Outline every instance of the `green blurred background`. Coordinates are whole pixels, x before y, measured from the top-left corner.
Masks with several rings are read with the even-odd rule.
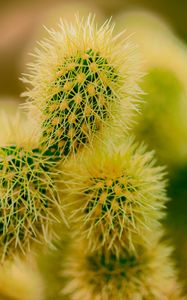
[[[145,10],[157,15],[168,24],[176,36],[183,42],[182,47],[187,43],[187,0],[157,0],[153,1],[147,0],[98,0],[92,1],[87,0],[83,1],[61,0],[30,0],[24,1],[18,0],[0,1],[0,4],[0,77],[0,108],[12,113],[14,113],[18,104],[24,101],[19,95],[25,90],[24,84],[19,79],[26,70],[26,65],[31,59],[27,53],[32,51],[36,44],[36,40],[41,38],[45,35],[45,31],[42,25],[53,26],[60,16],[71,20],[76,12],[80,11],[84,14],[91,12],[95,13],[99,22],[107,17],[111,16],[115,17],[123,12],[138,10]],[[187,193],[187,159],[181,166],[170,167],[170,181],[168,191],[169,195],[172,199],[168,205],[168,216],[165,224],[168,229],[168,234],[175,246],[175,260],[179,266],[180,274],[181,279],[185,282],[187,291]],[[50,265],[49,269],[51,274],[53,273]],[[185,48],[186,54],[186,63],[187,61],[187,51]],[[186,112],[186,120],[187,118],[187,110]],[[187,103],[187,98],[184,99]],[[120,28],[124,26],[120,25]]]

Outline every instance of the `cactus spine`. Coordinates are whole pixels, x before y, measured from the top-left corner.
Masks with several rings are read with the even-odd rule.
[[[100,146],[80,157],[69,166],[70,174],[68,180],[69,191],[66,201],[69,205],[68,212],[72,225],[72,241],[69,247],[69,256],[62,274],[67,282],[62,289],[65,297],[69,296],[71,300],[89,299],[93,300],[126,299],[144,299],[148,300],[155,299],[169,299],[170,288],[176,280],[176,274],[170,258],[172,249],[162,241],[164,235],[160,221],[165,213],[165,204],[167,200],[163,168],[154,166],[153,153],[145,152],[145,147],[136,145],[132,140],[126,142],[120,145],[114,145],[110,142]],[[180,299],[180,286],[176,287],[176,299]]]
[[[112,37],[113,26],[109,22],[105,22],[101,28],[97,28],[93,18],[89,17],[86,21],[77,18],[75,25],[71,26],[65,23],[60,23],[60,32],[50,31],[50,39],[41,43],[42,48],[36,51],[36,61],[30,66],[31,72],[24,80],[31,86],[26,95],[29,98],[28,105],[30,113],[38,116],[37,124],[41,129],[41,138],[40,143],[49,155],[58,157],[63,159],[71,154],[76,154],[78,150],[85,146],[92,144],[93,139],[108,126],[120,126],[126,131],[132,121],[131,117],[137,109],[139,95],[140,91],[137,86],[137,82],[141,75],[138,70],[138,61],[136,65],[136,56],[134,53],[134,48],[128,40],[126,36],[120,35]]]
[[[28,134],[28,130],[24,133],[19,134],[22,123],[16,116],[15,120],[17,136],[14,135],[14,131],[9,128],[9,121],[5,117],[4,125],[7,130],[7,140],[1,141],[0,153],[0,195],[1,199],[0,210],[0,254],[2,262],[6,258],[10,258],[15,252],[19,255],[19,252],[26,253],[33,242],[41,243],[45,242],[50,243],[51,239],[56,236],[53,226],[55,222],[61,222],[64,217],[57,189],[55,183],[60,172],[54,169],[54,163],[48,157],[43,155],[39,148],[36,147],[37,139],[29,143],[29,136],[24,138],[24,134]]]

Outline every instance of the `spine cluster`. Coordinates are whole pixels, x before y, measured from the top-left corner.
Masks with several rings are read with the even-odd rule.
[[[165,182],[163,168],[153,166],[153,153],[145,153],[144,146],[138,146],[131,140],[115,146],[110,142],[106,145],[102,144],[82,156],[70,169],[70,178],[69,189],[72,193],[68,193],[66,200],[70,207],[68,214],[75,224],[80,223],[82,234],[89,242],[91,249],[100,249],[104,247],[111,250],[117,256],[124,247],[133,250],[136,248],[136,244],[149,243],[150,231],[157,231],[159,224],[159,220],[163,217],[165,204],[167,200],[165,189]]]
[[[14,253],[15,249],[21,250],[23,253],[30,248],[31,241],[34,240],[42,242],[43,239],[48,241],[49,233],[49,229],[56,220],[58,215],[59,222],[63,217],[63,215],[57,190],[55,188],[54,181],[58,173],[55,174],[54,167],[48,158],[43,156],[38,149],[33,149],[29,151],[22,147],[14,146],[0,147],[0,191],[1,195],[0,224],[1,231],[0,246],[0,250],[2,261],[6,256]]]
[[[86,21],[77,19],[75,26],[61,23],[59,32],[51,31],[49,40],[41,43],[41,48],[35,53],[36,61],[31,66],[31,73],[24,79],[30,86],[26,94],[28,98],[27,106],[30,118],[35,120],[39,132],[38,147],[28,151],[16,145],[0,148],[0,191],[1,195],[0,244],[4,256],[16,247],[25,250],[32,240],[43,240],[48,241],[53,223],[60,218],[65,222],[62,207],[64,206],[71,232],[67,258],[62,273],[64,279],[63,294],[65,299],[80,300],[108,300],[112,299],[143,300],[181,299],[172,264],[169,257],[171,251],[161,240],[163,235],[160,221],[164,214],[165,204],[167,200],[163,168],[155,166],[152,153],[146,153],[144,146],[137,146],[133,139],[128,139],[125,133],[129,132],[129,125],[133,123],[133,117],[138,107],[140,90],[137,84],[141,76],[133,47],[129,40],[121,34],[113,37],[113,28],[108,21],[99,29],[93,19],[89,17]],[[175,286],[175,292],[171,289]]]
[[[79,149],[92,140],[93,136],[103,125],[109,118],[111,114],[111,107],[114,102],[118,100],[113,90],[113,86],[119,82],[119,76],[113,66],[108,63],[107,59],[103,58],[100,54],[90,49],[86,51],[77,52],[76,55],[65,58],[64,64],[58,67],[56,74],[57,77],[51,85],[52,97],[46,103],[44,110],[44,120],[42,124],[43,135],[41,140],[44,147],[49,151],[59,157],[63,156],[65,157],[72,153],[76,153]]]
[[[144,299],[148,300],[155,299],[170,299],[172,295],[171,289],[176,280],[176,275],[170,258],[171,250],[163,241],[163,231],[160,221],[163,217],[167,198],[165,190],[165,182],[163,168],[155,167],[152,153],[146,153],[144,148],[126,140],[122,145],[112,145],[111,141],[107,145],[101,145],[79,159],[71,166],[68,181],[69,192],[66,197],[67,207],[69,203],[68,214],[73,228],[71,242],[69,248],[70,254],[62,274],[68,282],[63,289],[64,296],[74,300],[87,299],[99,300],[106,299]],[[175,299],[180,299],[180,290],[177,286]]]

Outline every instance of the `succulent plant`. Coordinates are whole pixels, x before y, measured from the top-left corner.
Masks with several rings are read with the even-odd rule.
[[[127,137],[129,127],[133,122],[135,113],[138,109],[139,96],[141,89],[137,86],[141,76],[133,45],[123,32],[113,37],[113,26],[108,20],[99,29],[90,15],[86,20],[78,18],[73,26],[61,21],[59,32],[53,30],[49,31],[50,38],[40,43],[40,48],[35,51],[35,62],[30,65],[31,73],[23,80],[31,86],[25,94],[28,98],[27,107],[32,136],[28,134],[26,139],[15,136],[10,132],[10,139],[3,141],[0,150],[0,250],[1,260],[12,257],[15,251],[17,255],[20,251],[24,253],[30,248],[32,241],[39,243],[45,242],[49,245],[60,229],[55,230],[54,222],[66,222],[62,208],[66,208],[66,213],[69,218],[70,230],[62,229],[64,247],[63,254],[63,294],[67,299],[78,300],[86,299],[95,300],[125,299],[130,300],[157,300],[182,299],[173,265],[170,260],[171,248],[164,244],[161,221],[167,200],[165,174],[164,168],[156,166],[152,152],[146,152],[143,144],[138,146],[133,139]],[[0,288],[0,295],[17,298],[9,294],[3,293]],[[25,299],[24,289],[19,296]],[[66,165],[57,162],[66,160]],[[68,159],[75,154],[75,159]]]
[[[155,165],[152,152],[145,152],[145,146],[136,144],[132,138],[127,139],[122,143],[123,135],[119,140],[115,138],[101,142],[91,150],[78,156],[76,160],[71,161],[66,165],[67,171],[67,190],[66,203],[72,229],[71,234],[71,242],[66,250],[65,262],[62,269],[64,299],[78,300],[82,299],[99,300],[120,299],[135,300],[143,299],[147,300],[182,299],[181,288],[178,283],[174,265],[170,259],[172,249],[163,242],[163,230],[160,222],[164,214],[164,210],[167,198],[165,189],[166,185],[164,169]]]
[[[154,166],[153,153],[145,153],[145,149],[144,145],[138,146],[130,140],[114,147],[110,141],[104,148],[103,144],[87,153],[80,156],[78,160],[72,163],[69,168],[70,178],[68,176],[67,183],[69,190],[66,197],[67,204],[70,208],[67,214],[75,225],[75,232],[81,228],[81,235],[88,239],[91,250],[106,247],[118,254],[124,246],[130,249],[136,250],[136,244],[149,243],[149,237],[150,231],[158,230],[159,224],[159,220],[163,217],[165,204],[167,200],[165,189],[165,181],[163,168]]]
[[[124,249],[123,253],[117,256],[108,251],[104,251],[102,250],[91,253],[87,251],[87,245],[81,242],[74,241],[71,248],[69,251],[69,257],[62,273],[64,278],[63,294],[69,299],[76,300],[86,299],[95,300],[123,299],[132,300],[140,299],[151,300],[156,299],[154,300],[172,299],[171,289],[175,288],[175,299],[182,299],[180,295],[180,287],[175,284],[176,276],[175,272],[173,270],[173,265],[170,260],[171,249],[158,239],[157,233],[154,237],[150,238],[151,242],[149,247],[140,246],[136,255]]]
[[[53,179],[56,175],[49,160],[41,155],[38,149],[34,149],[29,152],[15,146],[0,147],[0,194],[1,198],[0,213],[0,246],[2,259],[10,252],[14,253],[16,248],[24,252],[29,248],[32,240],[41,241],[49,239],[51,228],[54,222],[55,222],[63,216],[59,197],[53,181]]]
[[[14,122],[15,128],[11,130],[12,125],[6,117],[4,123],[7,140],[1,140],[0,155],[0,245],[0,254],[2,262],[6,258],[12,256],[15,252],[19,255],[19,252],[26,253],[33,241],[42,243],[46,240],[49,244],[51,239],[57,235],[53,229],[55,222],[61,222],[64,217],[58,192],[55,183],[59,175],[60,171],[54,169],[54,163],[37,148],[33,146],[37,144],[37,140],[32,139],[33,134],[32,130],[28,136],[27,122],[21,121],[19,116],[14,118]],[[17,135],[14,135],[14,131],[17,131]],[[1,136],[5,135],[4,131]],[[24,126],[24,129],[20,129]]]
[[[137,85],[141,75],[138,71],[138,63],[132,43],[122,34],[112,37],[113,27],[108,20],[99,29],[92,18],[90,17],[86,20],[77,18],[75,25],[69,25],[65,23],[61,23],[59,32],[49,30],[50,38],[40,43],[40,48],[35,52],[36,59],[35,63],[31,64],[31,73],[23,80],[31,85],[30,89],[24,94],[29,98],[27,107],[32,117],[37,115],[37,122],[42,134],[41,135],[40,143],[47,154],[59,158],[64,158],[76,153],[82,147],[92,142],[98,131],[101,132],[106,126],[120,126],[126,131],[132,121],[131,117],[137,109],[139,98],[140,89]]]

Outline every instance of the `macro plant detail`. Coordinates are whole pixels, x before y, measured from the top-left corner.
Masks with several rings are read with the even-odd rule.
[[[0,250],[2,261],[8,255],[12,255],[16,249],[24,253],[30,248],[30,244],[34,241],[41,242],[45,240],[49,242],[49,238],[53,231],[52,229],[53,223],[58,222],[63,218],[63,215],[59,197],[56,188],[55,190],[54,178],[57,177],[58,172],[54,172],[52,163],[47,158],[42,156],[38,149],[26,150],[22,147],[12,146],[0,147],[0,196],[1,200],[0,215],[0,226],[1,230],[0,235]],[[54,232],[52,236],[56,236]]]
[[[134,46],[124,32],[113,37],[113,25],[108,20],[99,28],[95,22],[94,18],[89,16],[86,20],[77,17],[74,24],[60,22],[59,31],[49,30],[49,38],[39,43],[34,55],[35,61],[30,64],[30,73],[22,80],[28,84],[26,109],[29,123],[33,126],[33,135],[29,136],[27,141],[17,140],[5,143],[0,148],[0,253],[3,261],[21,253],[26,254],[31,248],[32,241],[56,248],[61,237],[63,246],[61,250],[62,261],[58,260],[58,272],[61,277],[62,287],[61,296],[72,300],[172,300],[181,300],[181,291],[175,270],[170,258],[172,250],[164,240],[164,231],[161,222],[165,215],[166,203],[168,199],[166,192],[165,168],[157,166],[153,152],[147,152],[143,143],[138,145],[131,136],[130,128],[139,109],[139,96],[142,92],[139,83],[142,76]],[[53,225],[60,222],[60,228]],[[32,138],[37,140],[32,145]]]
[[[50,156],[61,159],[66,158],[71,154],[76,154],[78,150],[85,146],[91,145],[94,139],[98,139],[105,129],[109,127],[119,127],[126,132],[132,120],[132,116],[138,108],[140,90],[137,84],[142,75],[139,71],[139,64],[132,44],[124,34],[113,36],[113,28],[107,20],[99,29],[93,20],[95,19],[90,17],[85,21],[78,18],[73,26],[61,22],[59,33],[53,30],[49,31],[49,39],[40,43],[40,48],[35,51],[35,60],[30,66],[30,74],[25,75],[23,81],[27,83],[29,87],[25,94],[28,99],[26,106],[31,118],[35,118],[41,133],[40,143],[42,148]]]
[[[136,145],[131,140],[118,146],[114,146],[110,143],[106,146],[101,146],[83,155],[70,169],[73,178],[70,180],[69,189],[70,193],[67,196],[66,202],[70,206],[68,214],[77,227],[77,222],[81,228],[81,235],[88,239],[91,250],[104,247],[111,249],[114,253],[119,254],[121,250],[124,246],[136,251],[136,245],[144,243],[149,243],[149,237],[150,231],[157,230],[160,219],[163,217],[165,205],[167,198],[165,191],[165,185],[164,172],[163,168],[154,166],[153,155],[151,152],[145,153],[145,147]]]
[[[110,66],[106,59],[105,59],[91,49],[90,49],[84,53],[77,53],[76,57],[65,58],[65,63],[57,70],[57,78],[54,83],[55,89],[59,90],[49,101],[45,112],[46,118],[42,125],[44,138],[42,143],[48,145],[48,151],[50,151],[58,156],[67,156],[71,152],[76,153],[78,149],[89,141],[91,137],[102,125],[109,116],[111,111],[111,102],[114,102],[117,98],[112,89],[118,79],[117,73],[112,66]]]
[[[137,254],[132,254],[128,249],[124,249],[120,256],[118,257],[105,249],[91,253],[84,249],[87,248],[86,244],[79,241],[74,243],[73,245],[62,274],[64,279],[68,280],[63,289],[63,294],[73,300],[88,299],[92,300],[115,299],[123,300],[124,298],[129,300],[134,299],[143,299],[147,300],[158,299],[182,299],[180,296],[180,286],[175,283],[176,275],[169,257],[171,254],[171,249],[167,246],[161,243],[158,235],[153,239],[150,238],[151,242],[149,247],[145,247],[144,245],[139,246]]]

